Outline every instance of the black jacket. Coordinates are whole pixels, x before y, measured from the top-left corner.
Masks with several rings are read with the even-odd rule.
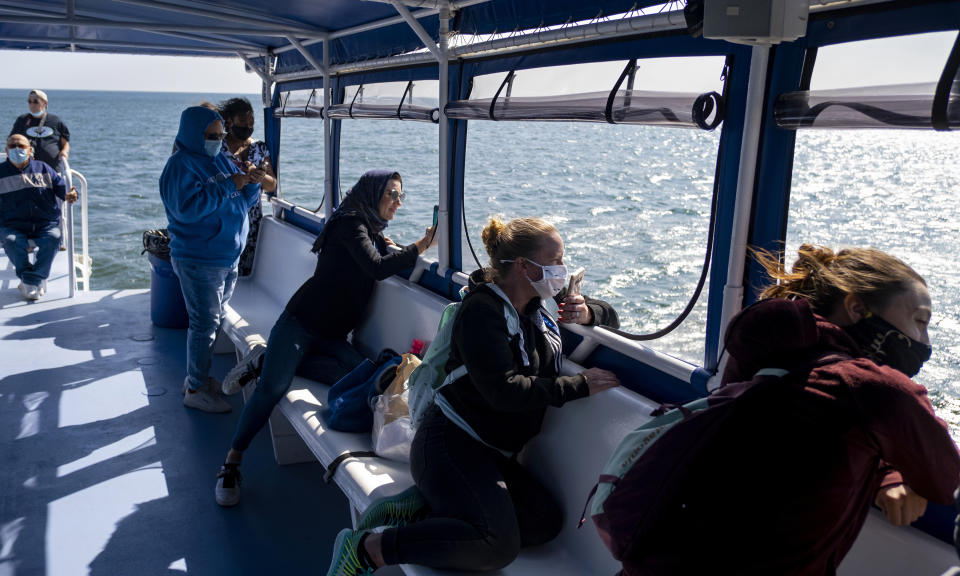
[[[556,353],[541,330],[536,317],[540,299],[534,299],[520,317],[524,345],[530,365],[523,365],[518,338],[510,339],[505,318],[503,301],[483,283],[471,288],[457,314],[452,331],[451,351],[446,367],[448,372],[463,364],[468,368],[468,374],[442,389],[441,393],[458,415],[464,419],[484,441],[503,450],[517,452],[540,431],[543,417],[548,406],[560,406],[566,402],[587,396],[589,391],[583,375],[559,376],[556,367]]]
[[[287,304],[286,310],[293,315],[309,330],[319,337],[329,339],[344,339],[364,318],[375,283],[416,264],[418,253],[416,246],[412,244],[395,253],[388,254],[383,235],[371,231],[360,217],[347,217],[327,224],[324,248],[318,255],[318,262],[313,276],[300,287]]]

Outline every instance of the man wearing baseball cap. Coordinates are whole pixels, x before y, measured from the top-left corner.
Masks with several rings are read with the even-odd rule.
[[[35,159],[45,162],[53,168],[59,170],[60,158],[67,159],[70,151],[69,139],[70,135],[67,127],[58,116],[47,113],[48,99],[47,94],[40,89],[31,90],[28,96],[28,102],[29,112],[18,117],[9,135],[21,134],[27,137],[33,150]]]

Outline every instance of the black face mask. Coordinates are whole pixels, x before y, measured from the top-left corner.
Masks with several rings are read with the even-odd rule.
[[[932,351],[931,346],[910,338],[888,322],[876,315],[872,315],[863,318],[854,324],[844,328],[847,333],[856,341],[870,359],[878,364],[889,366],[903,373],[911,378],[918,373],[925,361],[930,358]]]
[[[237,125],[232,125],[230,129],[230,133],[236,138],[241,141],[245,141],[252,135],[253,131],[253,127]]]

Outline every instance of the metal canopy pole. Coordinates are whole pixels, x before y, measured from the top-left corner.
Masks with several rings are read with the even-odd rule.
[[[323,124],[324,128],[323,137],[324,161],[324,195],[325,217],[328,221],[334,210],[334,185],[332,177],[333,167],[333,150],[331,132],[331,120],[328,113],[331,95],[331,86],[329,70],[329,57],[331,40],[323,40],[322,52],[323,64]]]
[[[439,211],[438,224],[439,228],[438,261],[440,271],[450,268],[452,253],[452,243],[460,241],[451,237],[452,228],[451,224],[452,220],[450,212],[451,202],[449,196],[449,173],[452,156],[448,148],[450,140],[450,126],[445,111],[449,94],[449,77],[448,46],[449,24],[451,15],[449,7],[446,5],[440,8],[439,31]],[[453,214],[452,217],[459,218],[459,214]]]
[[[435,43],[417,19],[413,17],[408,8],[399,0],[390,0],[390,2],[408,25],[415,33],[424,45],[434,56],[438,61],[443,62],[441,55]],[[441,20],[444,17],[441,15]]]
[[[752,209],[759,149],[770,46],[753,46],[751,55],[749,77],[745,105],[745,114],[739,162],[733,224],[731,235],[726,284],[723,289],[723,301],[719,331],[721,341],[717,349],[722,349],[722,341],[731,318],[742,309],[744,289],[743,282],[751,212]]]
[[[251,59],[242,53],[238,52],[237,54],[250,68],[250,69],[260,77],[263,83],[269,86],[272,82],[272,78],[267,74],[261,71],[255,64]]]
[[[327,73],[327,66],[318,62],[314,56],[303,46],[297,38],[292,35],[287,35],[286,38],[290,42],[312,67],[318,71],[325,77]],[[323,45],[324,59],[327,60],[327,54],[326,45]]]

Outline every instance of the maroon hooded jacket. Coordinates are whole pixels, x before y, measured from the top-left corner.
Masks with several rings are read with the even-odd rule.
[[[960,474],[960,457],[944,422],[937,418],[924,388],[899,372],[864,358],[855,343],[841,328],[812,313],[807,301],[770,299],[746,309],[732,321],[725,340],[730,359],[722,381],[724,385],[748,380],[761,368],[783,368],[800,375],[821,359],[808,375],[805,386],[797,380],[786,402],[745,411],[742,417],[730,418],[706,457],[693,464],[677,498],[669,504],[663,527],[644,548],[640,574],[832,574],[855,541],[880,486],[903,482],[930,501],[951,505]]]

